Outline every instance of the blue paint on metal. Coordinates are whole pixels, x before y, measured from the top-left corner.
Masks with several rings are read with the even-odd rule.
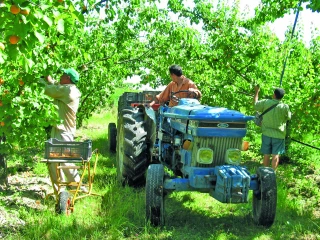
[[[206,137],[244,137],[246,134],[246,128],[240,129],[229,129],[211,128],[202,128],[190,127],[189,125],[188,130],[190,130],[193,136]]]
[[[180,178],[176,178],[174,179],[165,179],[164,184],[164,189],[168,190],[185,191],[189,191],[194,190],[190,187],[189,182],[189,180],[188,179]]]
[[[230,110],[226,108],[218,107],[214,107],[202,105],[197,100],[193,99],[182,99],[179,101],[179,105],[168,109],[169,110],[163,113],[164,117],[169,117],[173,119],[180,119],[197,120],[210,121],[233,122],[246,122],[253,119],[255,116],[247,116],[239,112],[234,110]]]
[[[216,167],[217,179],[215,189],[212,194],[214,198],[223,203],[241,203],[248,202],[248,195],[250,187],[250,176],[245,168],[238,166],[226,165]]]
[[[251,174],[250,189],[251,190],[258,190],[259,188],[258,178],[256,174],[252,175]]]
[[[203,137],[218,137],[243,138],[246,134],[246,122],[255,118],[252,116],[247,116],[238,111],[230,110],[226,108],[205,106],[200,104],[198,100],[192,99],[180,99],[179,104],[174,107],[161,106],[159,110],[159,122],[158,141],[159,160],[170,169],[182,177],[170,178],[165,179],[163,188],[169,191],[191,191],[208,192],[213,197],[219,201],[225,203],[241,203],[248,202],[248,194],[249,190],[255,190],[259,187],[258,182],[256,177],[252,177],[246,168],[238,166],[226,165],[213,167],[209,165],[206,167],[197,167],[191,166],[196,160],[192,159],[196,154],[193,153],[194,148],[187,149],[183,149],[183,142],[188,140],[192,143],[196,138]],[[213,149],[218,146],[212,146]],[[198,142],[193,144],[199,144],[199,140]],[[202,146],[197,146],[197,149]]]
[[[164,185],[165,190],[186,191],[196,191],[209,192],[216,199],[221,202],[226,203],[241,203],[248,202],[248,194],[250,189],[255,190],[257,186],[257,182],[255,179],[251,185],[251,178],[246,169],[242,167],[238,166],[226,165],[210,168],[188,167],[187,166],[185,171],[189,173],[188,178],[182,178],[166,179]]]
[[[186,132],[187,128],[187,124],[183,124],[180,122],[175,121],[171,120],[171,126],[172,128],[184,133]]]

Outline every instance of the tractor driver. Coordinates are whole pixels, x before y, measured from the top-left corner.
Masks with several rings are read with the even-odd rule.
[[[178,102],[170,96],[172,92],[176,92],[184,90],[189,92],[183,92],[175,94],[176,97],[181,98],[190,98],[190,94],[191,92],[191,98],[194,94],[196,99],[200,99],[202,95],[201,93],[193,81],[187,78],[183,75],[182,68],[177,65],[173,65],[169,67],[170,76],[172,80],[162,92],[156,96],[156,99],[150,103],[150,107],[156,103],[160,103],[161,105],[168,101],[169,101],[169,107],[177,106]]]

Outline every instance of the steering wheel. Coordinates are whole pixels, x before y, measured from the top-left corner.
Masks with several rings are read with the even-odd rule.
[[[176,94],[181,93],[187,93],[187,97],[184,98],[191,98],[198,99],[197,94],[193,91],[185,90],[181,90],[176,92],[171,92],[171,94],[170,99],[174,101],[175,102],[179,102],[180,98],[177,96],[176,95]]]

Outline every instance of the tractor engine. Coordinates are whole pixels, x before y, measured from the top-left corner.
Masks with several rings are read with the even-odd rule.
[[[180,99],[179,105],[171,108],[164,108],[160,113],[160,130],[158,133],[159,142],[161,161],[165,162],[171,170],[179,171],[184,167],[193,167],[210,168],[226,164],[240,165],[241,153],[243,138],[246,133],[246,122],[252,118],[248,117],[237,111],[231,110],[224,108],[201,105],[198,100],[192,99]],[[186,171],[182,175],[188,174]]]

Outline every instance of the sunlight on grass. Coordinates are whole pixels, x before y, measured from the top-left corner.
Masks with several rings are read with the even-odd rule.
[[[39,175],[47,175],[48,173],[48,169],[46,164],[39,162],[38,162],[34,165],[33,172],[34,174]]]
[[[319,239],[320,223],[319,218],[312,217],[312,209],[315,203],[311,197],[306,198],[307,193],[318,194],[315,183],[304,176],[319,173],[320,158],[315,152],[310,156],[313,160],[306,163],[306,153],[295,158],[298,159],[304,157],[303,161],[297,160],[296,164],[280,166],[277,173],[278,189],[278,200],[276,220],[273,226],[268,229],[254,224],[252,218],[252,193],[250,192],[248,203],[238,204],[229,204],[221,203],[211,197],[208,193],[188,192],[174,192],[165,196],[165,227],[153,227],[145,220],[145,188],[137,188],[123,187],[116,181],[115,154],[109,151],[108,138],[108,124],[116,121],[116,109],[111,111],[107,110],[96,113],[77,131],[77,139],[91,139],[93,143],[93,149],[99,148],[99,155],[93,190],[102,196],[91,196],[76,201],[74,213],[68,217],[56,215],[54,210],[56,202],[52,199],[40,200],[47,208],[43,210],[35,210],[25,207],[19,207],[19,215],[27,224],[21,230],[10,232],[7,239],[160,239],[200,239],[224,240],[229,239],[241,240],[302,239]],[[250,172],[255,173],[257,167],[261,166],[261,156],[258,152],[259,139],[255,141],[251,149],[243,154],[244,162]],[[37,175],[47,175],[46,165],[33,160],[33,173]],[[23,162],[22,157],[17,157],[17,162]],[[307,173],[302,174],[301,169]],[[94,162],[94,156],[90,161]]]

